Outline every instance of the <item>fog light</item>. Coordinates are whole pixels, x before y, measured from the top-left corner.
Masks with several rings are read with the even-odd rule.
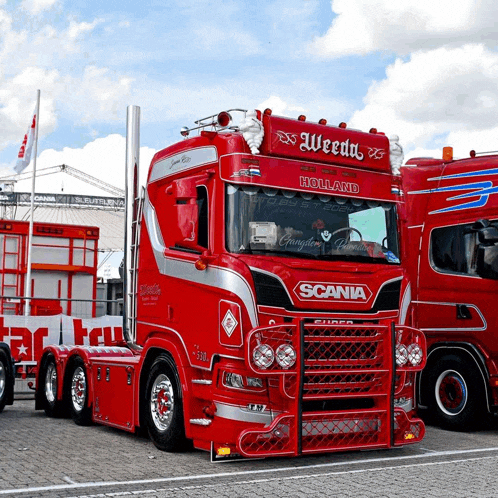
[[[263,384],[262,379],[259,378],[247,377],[247,386],[250,387],[262,388],[263,386]]]
[[[287,344],[282,344],[277,348],[276,353],[276,361],[282,368],[286,369],[291,368],[295,364],[297,355],[295,349],[291,345]]]
[[[224,384],[226,387],[239,388],[243,388],[243,379],[242,375],[231,372],[225,372]]]
[[[396,347],[396,364],[399,366],[403,366],[407,363],[408,359],[408,352],[405,346],[399,343]]]
[[[408,359],[413,366],[415,366],[419,365],[422,361],[423,357],[423,353],[421,347],[417,344],[413,343],[408,347],[407,351],[408,355]]]
[[[253,360],[256,366],[261,369],[266,369],[271,366],[274,360],[274,352],[272,348],[268,345],[264,344],[259,344],[254,348],[253,353]]]

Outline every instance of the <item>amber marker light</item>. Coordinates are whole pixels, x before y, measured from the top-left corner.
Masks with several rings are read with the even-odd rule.
[[[216,449],[216,452],[218,456],[225,456],[230,455],[231,451],[229,447],[220,447]]]
[[[195,262],[195,268],[200,271],[205,271],[207,268],[207,262],[201,258]]]
[[[449,161],[453,160],[453,148],[451,147],[443,147],[443,160],[445,161]]]

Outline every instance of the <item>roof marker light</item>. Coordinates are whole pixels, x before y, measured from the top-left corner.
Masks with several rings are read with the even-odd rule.
[[[341,128],[345,129],[347,126],[348,125],[344,122],[339,123],[339,128]]]
[[[449,161],[453,160],[453,148],[451,147],[443,147],[443,160],[445,161]]]
[[[375,129],[374,127],[370,129],[369,132],[369,133],[376,134],[378,133],[376,127]]]
[[[266,108],[264,111],[265,116],[266,115],[270,115],[272,114],[272,110],[270,108]]]
[[[299,121],[306,121],[306,116],[304,115],[299,115],[298,118]]]
[[[470,156],[471,158],[475,158],[476,156],[476,152],[475,150],[471,150],[470,152]]]
[[[327,124],[327,120],[323,118],[321,119],[320,119],[318,123],[322,125],[326,125]]]

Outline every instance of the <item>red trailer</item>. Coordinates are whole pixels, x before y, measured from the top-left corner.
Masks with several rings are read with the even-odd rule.
[[[30,315],[53,315],[61,313],[69,315],[76,311],[80,316],[95,317],[96,304],[91,302],[81,302],[76,304],[69,299],[96,299],[97,266],[98,262],[97,246],[99,235],[99,227],[34,222],[33,226],[31,288],[33,298],[30,304]],[[29,221],[0,220],[0,315],[22,315],[24,311],[24,294],[26,282]]]
[[[426,359],[424,334],[414,328],[404,309],[409,281],[399,259],[399,179],[391,172],[389,139],[372,129],[369,134],[339,126],[273,116],[271,112],[242,112],[242,124],[232,127],[232,110],[197,121],[198,136],[187,138],[192,129],[181,130],[186,139],[158,152],[151,162],[146,189],[140,196],[136,181],[138,166],[138,108],[129,109],[128,153],[127,223],[125,342],[116,341],[107,347],[47,347],[39,364],[36,406],[55,416],[69,409],[77,424],[94,422],[133,431],[143,426],[159,449],[171,451],[180,449],[191,439],[195,447],[211,452],[212,458],[286,456],[351,449],[387,448],[421,441],[425,426],[414,414],[415,375],[423,368]]]

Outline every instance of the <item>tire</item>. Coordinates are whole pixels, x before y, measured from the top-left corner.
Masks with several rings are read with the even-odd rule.
[[[185,436],[182,398],[179,379],[174,363],[169,356],[161,355],[153,363],[148,376],[144,406],[145,414],[145,420],[149,437],[157,448],[163,451],[174,452],[185,450],[187,446],[187,440]]]
[[[87,372],[83,361],[80,357],[76,357],[71,366],[69,380],[68,391],[71,416],[75,423],[82,426],[90,425],[92,421],[91,416],[91,408],[88,404],[88,381]]]
[[[426,392],[428,403],[429,414],[437,424],[446,429],[461,431],[472,430],[485,423],[486,396],[484,381],[482,375],[472,363],[465,361],[458,355],[445,355],[429,368],[427,377]]]
[[[42,402],[42,406],[47,416],[52,417],[60,417],[63,413],[63,402],[57,398],[58,374],[54,356],[51,354],[44,359],[41,369],[40,380],[42,385],[40,387],[40,394]]]
[[[0,349],[0,413],[2,412],[6,404],[9,389],[10,375],[10,364],[9,359],[4,351]]]

